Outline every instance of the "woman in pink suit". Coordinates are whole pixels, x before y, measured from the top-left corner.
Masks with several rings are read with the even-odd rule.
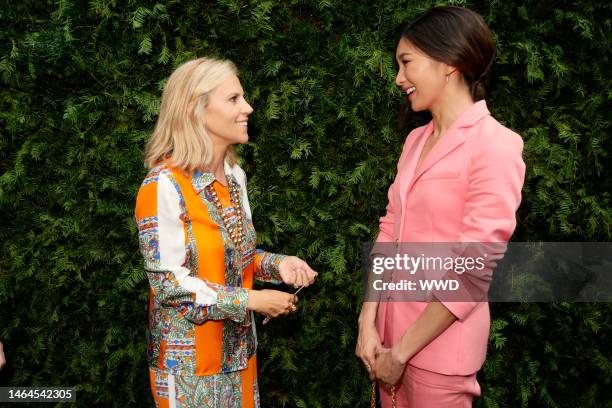
[[[430,110],[433,119],[426,125],[415,129],[407,136],[399,162],[396,178],[389,189],[386,213],[380,220],[380,232],[376,242],[403,242],[504,243],[509,240],[516,226],[515,213],[520,203],[525,167],[522,157],[523,142],[520,136],[502,125],[490,115],[484,96],[484,80],[494,59],[495,49],[491,33],[481,17],[468,9],[456,7],[436,7],[404,27],[396,49],[396,59],[399,66],[396,83],[406,93],[412,111]],[[359,335],[356,351],[372,378],[379,381],[383,407],[391,407],[390,386],[395,385],[397,407],[438,408],[471,407],[473,398],[482,394],[475,376],[485,360],[490,323],[488,302],[448,302],[435,297],[428,302],[399,302],[389,298],[376,302],[364,302],[359,319]]]

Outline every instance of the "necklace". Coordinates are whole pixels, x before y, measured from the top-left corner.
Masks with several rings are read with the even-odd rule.
[[[215,190],[212,183],[205,187],[207,191],[212,198],[213,203],[215,206],[219,215],[222,219],[225,228],[228,232],[236,248],[241,247],[244,239],[242,217],[242,211],[239,200],[240,194],[240,189],[234,181],[230,181],[228,184],[230,195],[230,204],[234,209],[237,222],[233,224],[230,221],[230,215],[224,212],[223,207]]]

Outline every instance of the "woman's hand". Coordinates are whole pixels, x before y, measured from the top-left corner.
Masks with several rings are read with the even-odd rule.
[[[280,264],[279,267],[279,273],[284,283],[296,287],[308,286],[313,284],[318,273],[311,269],[307,263],[299,258],[294,256],[286,256]]]
[[[358,339],[355,352],[356,356],[362,360],[369,374],[370,379],[373,380],[376,378],[376,359],[381,350],[383,349],[377,329],[373,323],[367,323],[365,324],[360,324]]]
[[[376,359],[375,366],[376,378],[377,378],[384,383],[390,386],[396,385],[400,380],[405,368],[405,363],[402,363],[395,355],[392,351],[392,349],[382,348]]]
[[[267,289],[261,290],[249,290],[248,302],[247,309],[260,313],[268,317],[275,317],[297,311],[295,304],[298,300],[297,296],[292,294],[280,291]]]

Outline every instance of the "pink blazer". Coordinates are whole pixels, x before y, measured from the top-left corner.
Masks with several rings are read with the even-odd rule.
[[[389,189],[386,215],[380,218],[380,232],[376,242],[508,242],[516,226],[515,213],[520,203],[525,171],[525,165],[522,159],[523,142],[521,137],[495,120],[490,114],[485,101],[481,100],[466,109],[434,146],[415,175],[415,168],[425,142],[432,132],[433,123],[414,129],[407,137],[399,160],[396,178]],[[443,302],[444,306],[458,318],[451,326],[414,356],[409,363],[417,367],[447,375],[470,375],[479,370],[485,359],[490,326],[489,306],[487,302]],[[377,311],[377,327],[385,348],[395,344],[426,307],[427,302],[392,302],[382,298]]]

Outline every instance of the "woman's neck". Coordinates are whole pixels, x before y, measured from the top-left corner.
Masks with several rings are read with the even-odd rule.
[[[223,185],[227,185],[227,180],[225,175],[224,164],[225,156],[227,151],[227,147],[221,148],[216,146],[213,155],[213,159],[211,163],[207,168],[207,171],[213,173],[216,179]]]
[[[433,135],[434,139],[439,138],[458,118],[465,110],[475,103],[468,92],[455,92],[454,94],[439,99],[439,100],[435,105],[431,107],[430,111],[432,115],[433,127]]]

